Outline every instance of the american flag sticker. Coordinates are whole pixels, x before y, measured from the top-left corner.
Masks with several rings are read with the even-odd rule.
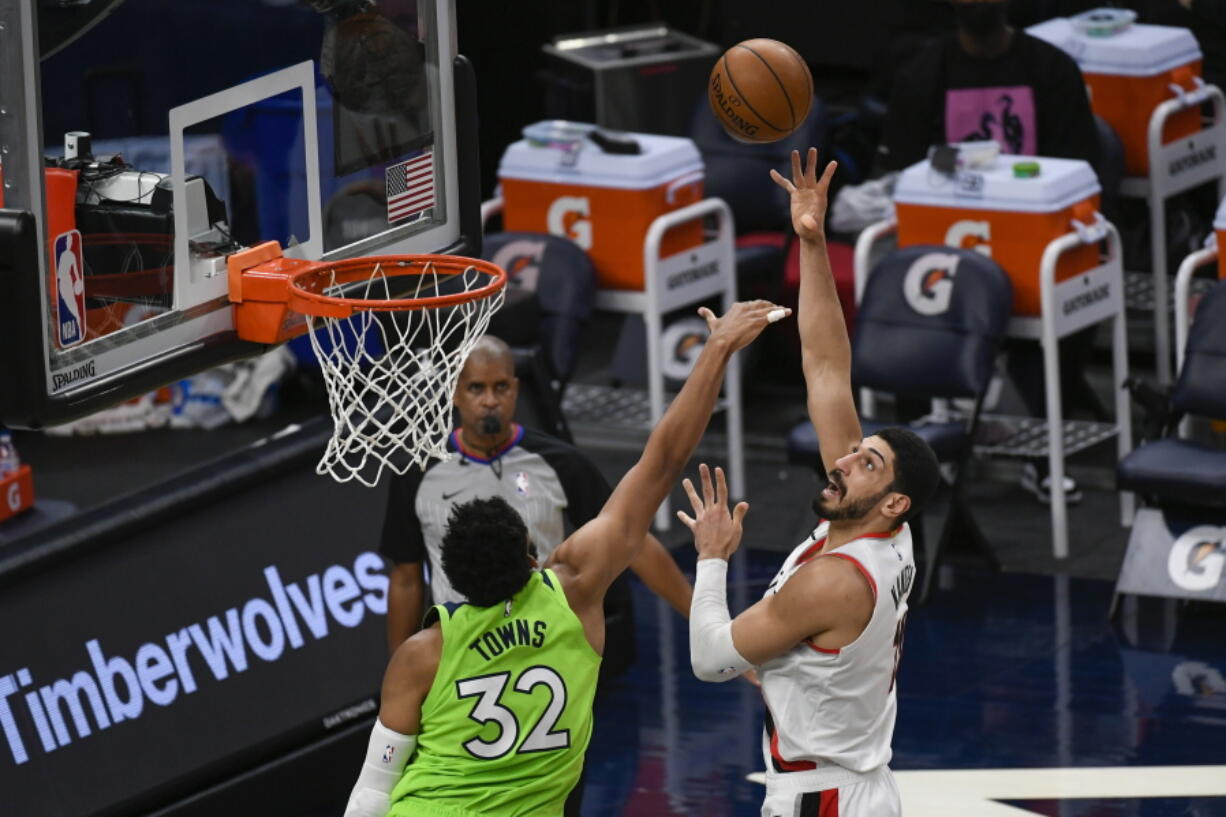
[[[385,176],[389,224],[422,213],[435,205],[433,155],[431,147],[426,149],[405,161],[389,167]]]

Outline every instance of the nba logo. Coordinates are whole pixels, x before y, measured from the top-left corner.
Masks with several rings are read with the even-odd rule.
[[[85,338],[85,306],[82,243],[80,231],[72,230],[56,237],[54,245],[55,279],[57,311],[57,342],[60,348],[67,348],[81,343]]]
[[[521,471],[515,474],[515,484],[517,493],[521,495],[527,495],[529,490],[529,480],[528,476],[525,472]]]
[[[393,758],[396,749],[390,745],[385,745],[381,760],[385,764],[390,764]]]

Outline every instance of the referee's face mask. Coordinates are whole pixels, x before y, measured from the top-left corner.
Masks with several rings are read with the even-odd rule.
[[[1007,25],[1007,0],[952,0],[953,12],[959,28],[974,39],[981,39],[994,35]]]

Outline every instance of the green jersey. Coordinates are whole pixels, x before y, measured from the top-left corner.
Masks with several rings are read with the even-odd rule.
[[[509,603],[484,608],[467,604],[434,606],[442,631],[443,648],[433,685],[424,700],[416,754],[392,792],[389,817],[511,817],[515,815],[562,815],[565,798],[578,780],[592,728],[592,704],[601,659],[588,642],[581,623],[571,608],[554,572],[535,573]]]

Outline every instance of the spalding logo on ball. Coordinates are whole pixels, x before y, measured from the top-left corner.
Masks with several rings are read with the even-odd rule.
[[[807,65],[797,52],[784,43],[770,39],[759,38],[744,41],[727,50],[717,62],[711,73],[708,88],[708,97],[711,108],[727,132],[738,141],[751,143],[774,142],[791,134],[804,122],[809,112],[814,93],[812,77]]]

